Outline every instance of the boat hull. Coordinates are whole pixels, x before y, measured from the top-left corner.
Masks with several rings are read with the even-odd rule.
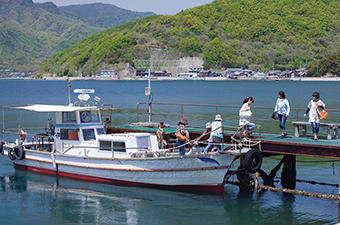
[[[145,186],[180,189],[184,190],[218,192],[223,192],[224,186],[224,177],[235,156],[227,154],[203,155],[180,157],[149,158],[113,159],[94,158],[74,156],[54,155],[55,160],[53,160],[50,153],[31,151],[26,151],[25,159],[21,160],[14,160],[14,165],[19,168],[37,172],[68,177],[90,181],[117,184],[122,185]]]

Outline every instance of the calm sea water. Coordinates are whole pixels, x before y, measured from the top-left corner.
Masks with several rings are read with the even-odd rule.
[[[236,186],[226,185],[224,193],[219,195],[201,194],[133,187],[126,187],[81,181],[46,175],[15,169],[7,157],[0,157],[0,224],[201,224],[333,224],[338,222],[338,201],[285,194],[261,190],[257,193],[241,193]],[[223,82],[178,81],[166,82],[152,82],[153,102],[232,105],[241,106],[242,100],[251,94],[255,100],[254,106],[274,107],[278,91],[283,90],[293,107],[305,108],[313,91],[318,91],[329,109],[339,109],[340,83],[322,82],[267,82],[237,81]],[[143,92],[148,82],[136,81],[74,81],[71,88],[94,88],[102,103],[110,103],[120,109],[114,112],[113,124],[121,125],[136,121],[136,103],[148,101]],[[44,104],[65,104],[67,100],[67,83],[63,81],[42,81],[0,80],[0,106],[9,105],[18,105],[39,103]],[[323,162],[317,158],[297,157],[297,178],[303,180],[312,180],[333,184],[338,183],[338,169],[340,165],[338,161],[327,160]],[[202,126],[206,123],[213,120],[216,108],[211,107],[184,107],[184,114],[189,120],[191,126]],[[154,106],[154,121],[163,121],[175,125],[179,118],[180,107],[176,106],[166,107]],[[48,117],[53,119],[53,115],[27,113],[23,115],[24,126],[45,126]],[[338,188],[328,185],[314,185],[298,182],[296,189],[329,194],[337,194]],[[227,109],[219,108],[218,112],[222,115],[224,125],[237,126],[237,109]],[[5,127],[17,127],[20,114],[14,111],[6,111]],[[278,163],[281,157],[273,157],[264,159],[263,169],[268,172]],[[277,124],[269,121],[261,121],[266,130],[279,132]],[[269,119],[272,110],[260,110],[256,113],[259,119]],[[330,119],[339,122],[337,114],[333,113]],[[146,113],[146,106],[141,105],[140,113]],[[143,115],[140,120],[147,120],[147,116]],[[15,136],[5,136],[11,139]]]

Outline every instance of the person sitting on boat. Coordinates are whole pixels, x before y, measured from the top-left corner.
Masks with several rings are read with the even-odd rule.
[[[220,115],[216,115],[215,118],[215,119],[211,124],[211,131],[209,140],[208,144],[205,148],[203,152],[204,153],[206,154],[207,153],[210,151],[215,151],[216,149],[221,150],[221,144],[223,136],[222,125],[222,119]]]
[[[197,146],[199,141],[203,140],[206,141],[209,139],[210,138],[208,138],[211,131],[211,123],[207,122],[209,123],[206,123],[206,127],[203,133],[195,140],[194,145],[196,145]]]
[[[185,155],[185,143],[189,142],[190,138],[189,136],[189,132],[187,131],[185,127],[188,123],[187,119],[183,118],[182,118],[178,124],[177,128],[176,129],[176,145],[179,146],[179,155]]]
[[[246,98],[245,98],[243,102],[243,104],[239,112],[239,117],[240,117],[239,121],[239,125],[243,128],[245,128],[245,129],[242,133],[244,137],[248,136],[251,132],[256,126],[254,123],[250,122],[250,119],[252,114],[250,106],[253,102],[254,104],[254,99],[250,96]]]
[[[165,130],[164,129],[164,122],[160,122],[159,127],[158,125],[158,129],[156,133],[158,144],[158,145],[160,149],[164,149],[166,147],[167,143],[164,139]]]

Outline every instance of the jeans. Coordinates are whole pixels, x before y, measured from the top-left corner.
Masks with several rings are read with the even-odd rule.
[[[283,130],[285,130],[285,125],[287,118],[288,117],[284,115],[280,115],[279,113],[278,117],[279,115],[279,127]]]
[[[185,155],[185,144],[184,146],[185,142],[184,141],[176,140],[176,145],[178,146],[182,146],[180,147],[179,148],[179,155],[181,156]]]
[[[313,134],[318,134],[319,132],[319,130],[320,124],[315,122],[311,122]]]
[[[244,124],[244,128],[251,130],[255,129],[256,125],[253,123],[250,122],[248,123],[245,125]]]
[[[217,146],[217,149],[219,150],[223,149],[222,148],[220,144],[216,144],[216,142],[214,145],[212,141],[209,141],[207,146],[205,148],[203,152],[205,154],[209,152],[213,147]]]

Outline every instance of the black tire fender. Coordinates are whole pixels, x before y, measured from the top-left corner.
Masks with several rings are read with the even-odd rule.
[[[14,154],[16,159],[21,160],[25,158],[25,151],[24,151],[22,146],[16,146],[14,149]]]
[[[0,154],[3,154],[3,148],[4,142],[2,140],[0,143]]]
[[[15,160],[16,159],[15,154],[15,152],[13,148],[9,148],[8,152],[8,156],[11,160]]]
[[[258,172],[261,167],[262,163],[262,155],[260,151],[256,149],[250,149],[246,154],[244,158],[244,166],[246,170],[250,173],[254,173]]]

